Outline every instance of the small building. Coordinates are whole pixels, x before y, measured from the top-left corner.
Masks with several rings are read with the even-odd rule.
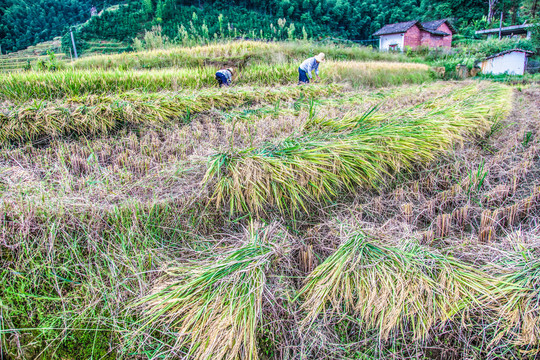
[[[415,20],[411,21],[386,25],[382,28],[373,34],[373,36],[379,37],[379,46],[380,50],[398,50],[402,51],[407,47],[416,48],[420,46],[426,46],[432,48],[440,48],[438,47],[451,48],[452,37],[456,32],[450,23],[445,19],[422,23]]]
[[[533,54],[533,52],[520,49],[511,49],[488,57],[481,62],[481,70],[483,74],[500,75],[498,74],[519,75],[523,75],[527,66],[527,57]]]
[[[516,25],[512,26],[489,29],[476,31],[475,34],[480,35],[487,35],[488,40],[489,39],[494,37],[499,38],[499,34],[501,38],[512,38],[516,39],[521,38],[531,39],[531,32],[533,28],[534,24],[524,24],[522,25]]]

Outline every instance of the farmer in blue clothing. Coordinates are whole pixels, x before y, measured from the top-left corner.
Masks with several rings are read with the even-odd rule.
[[[216,72],[216,80],[217,80],[220,87],[225,86],[230,86],[231,84],[233,73],[234,72],[232,68],[228,68],[226,69],[222,69]]]
[[[299,85],[309,83],[312,78],[312,71],[314,71],[316,76],[318,80],[320,80],[318,67],[319,68],[319,63],[324,62],[325,57],[325,53],[321,53],[316,56],[310,58],[304,61],[300,66],[298,70],[299,72]]]

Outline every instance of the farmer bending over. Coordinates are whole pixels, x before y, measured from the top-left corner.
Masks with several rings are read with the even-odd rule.
[[[312,78],[312,71],[314,70],[316,76],[318,80],[320,80],[318,67],[319,68],[319,63],[324,62],[325,57],[325,53],[321,53],[316,56],[310,58],[304,61],[300,66],[298,70],[299,72],[299,85],[309,83]]]
[[[231,84],[233,73],[233,69],[231,68],[226,68],[228,69],[223,69],[216,72],[216,80],[217,80],[220,87],[225,86],[230,86]]]

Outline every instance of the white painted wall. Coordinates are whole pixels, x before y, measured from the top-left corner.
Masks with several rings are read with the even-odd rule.
[[[404,46],[404,34],[390,34],[388,35],[384,35],[380,36],[379,41],[379,49],[383,51],[388,51],[390,45],[397,44],[399,49],[403,52]]]
[[[510,75],[523,75],[525,71],[526,65],[526,53],[516,51],[486,60],[482,61],[482,73],[485,74],[494,74],[492,75],[505,74],[506,73]]]

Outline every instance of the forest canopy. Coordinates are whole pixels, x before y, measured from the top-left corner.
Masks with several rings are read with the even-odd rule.
[[[464,36],[473,36],[474,30],[488,26],[488,19],[498,22],[502,11],[504,24],[514,24],[533,21],[540,7],[539,0],[334,0],[130,0],[126,1],[66,0],[0,0],[0,42],[3,52],[19,50],[57,36],[65,35],[70,27],[87,22],[78,35],[84,40],[97,39],[127,41],[131,42],[133,38],[156,25],[161,25],[166,36],[177,39],[181,27],[188,31],[191,26],[205,26],[209,38],[221,35],[226,31],[230,34],[232,29],[237,34],[253,33],[266,38],[271,24],[277,24],[279,19],[285,19],[289,32],[291,24],[296,38],[306,37],[315,38],[330,36],[353,40],[370,40],[373,33],[385,24],[411,20],[430,20],[442,18],[449,18]],[[91,8],[95,5],[98,11],[114,4],[126,4],[115,11],[106,11],[100,16],[91,17]]]

